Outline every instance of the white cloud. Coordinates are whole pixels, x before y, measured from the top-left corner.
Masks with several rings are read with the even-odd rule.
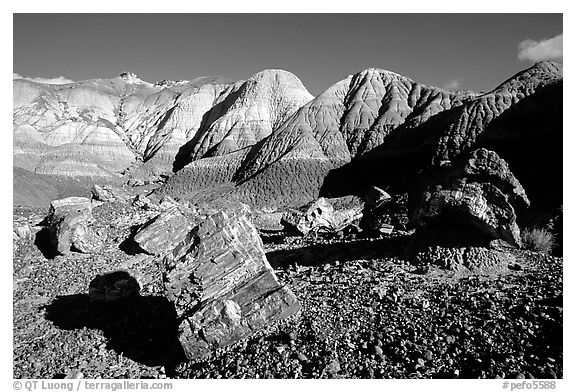
[[[519,43],[518,48],[518,58],[521,60],[537,61],[550,60],[563,60],[563,33],[557,36],[549,39],[544,39],[537,41],[530,39],[525,40]]]
[[[443,85],[442,88],[446,90],[458,90],[462,84],[463,80],[460,78],[456,78],[452,80]]]
[[[31,78],[22,76],[17,73],[13,73],[13,79],[22,79],[29,80],[41,83],[50,84],[61,84],[74,83],[74,81],[69,79],[62,76],[61,76],[54,78]]]

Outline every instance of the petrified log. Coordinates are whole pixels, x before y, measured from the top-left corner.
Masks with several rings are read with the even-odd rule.
[[[362,211],[364,207],[364,203],[358,198],[354,197],[344,197],[331,199],[321,198],[298,209],[291,209],[284,213],[281,223],[288,232],[304,236],[308,235],[311,232],[322,231],[335,233],[359,222],[362,216]]]
[[[178,316],[182,319],[179,329],[179,339],[188,358],[192,360],[208,354],[212,349],[225,346],[247,337],[267,324],[293,315],[300,309],[300,305],[293,293],[278,282],[266,258],[261,240],[250,218],[252,212],[245,204],[228,203],[223,205],[201,208],[184,213],[173,210],[166,211],[150,227],[158,224],[158,234],[162,233],[160,227],[181,228],[171,232],[172,237],[182,238],[177,245],[172,246],[176,241],[164,241],[161,246],[147,247],[161,252],[171,245],[173,249],[165,254],[161,261],[166,297],[173,302]],[[160,222],[170,222],[163,226]]]
[[[516,220],[516,215],[514,205],[525,207],[530,204],[520,183],[513,175],[505,161],[492,151],[479,149],[451,165],[441,169],[432,174],[427,186],[420,196],[413,215],[414,224],[421,227],[451,224],[455,225],[454,231],[459,231],[458,227],[474,228],[488,239],[503,239],[511,244],[516,246],[520,244],[520,233]]]
[[[92,229],[91,224],[93,219],[91,211],[91,203],[89,199],[81,197],[69,197],[64,199],[56,200],[51,203],[48,217],[50,238],[51,244],[58,253],[63,254],[68,254],[72,249],[84,253],[96,253],[102,246],[104,238],[104,233],[97,233]]]
[[[186,211],[184,207],[178,206],[173,206],[162,213],[148,223],[136,233],[134,240],[142,249],[151,254],[158,255],[165,253],[173,249],[178,244],[183,241],[193,227],[191,217],[192,211]]]

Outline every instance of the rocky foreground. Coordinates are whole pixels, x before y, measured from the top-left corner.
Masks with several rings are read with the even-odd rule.
[[[300,311],[291,317],[270,324],[234,344],[213,351],[206,357],[188,361],[178,339],[178,321],[176,308],[163,294],[160,266],[153,255],[141,251],[133,242],[135,227],[143,225],[159,212],[138,197],[131,205],[118,201],[104,203],[93,210],[94,224],[89,228],[96,234],[106,232],[96,253],[66,252],[56,255],[46,227],[38,226],[47,214],[45,210],[15,209],[16,232],[13,264],[14,378],[58,378],[79,370],[86,378],[339,378],[498,378],[563,378],[562,360],[563,294],[562,258],[515,249],[509,250],[512,257],[497,269],[467,270],[449,270],[431,266],[413,266],[405,257],[412,235],[403,231],[367,238],[339,231],[338,236],[296,237],[262,232],[266,257],[281,285],[293,292],[301,306]],[[99,305],[93,301],[89,289],[96,276],[115,270],[129,271],[141,285],[139,294],[128,299]]]

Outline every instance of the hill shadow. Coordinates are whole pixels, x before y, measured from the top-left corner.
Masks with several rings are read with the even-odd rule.
[[[71,330],[85,328],[98,329],[102,331],[107,340],[107,347],[124,356],[144,365],[151,366],[164,366],[169,377],[174,374],[174,369],[178,363],[185,361],[185,356],[177,336],[179,321],[173,304],[163,297],[138,295],[125,299],[112,302],[98,303],[90,302],[89,295],[83,293],[56,297],[50,304],[43,307],[46,311],[45,317],[57,327],[66,330]]]
[[[206,135],[212,124],[219,120],[231,107],[242,92],[243,88],[239,89],[231,92],[224,100],[213,106],[210,110],[203,114],[200,126],[193,138],[180,147],[174,159],[172,170],[175,173],[179,171],[193,161],[191,155],[195,147]]]

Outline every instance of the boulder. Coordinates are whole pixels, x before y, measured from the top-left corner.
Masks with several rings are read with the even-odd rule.
[[[282,217],[281,223],[288,232],[303,236],[305,236],[312,232],[326,232],[335,233],[344,229],[349,226],[357,224],[360,221],[364,204],[360,198],[350,196],[348,197],[328,199],[322,197],[298,209],[291,209],[285,212]]]
[[[497,187],[504,194],[515,209],[522,208],[526,208],[530,206],[530,202],[523,187],[513,174],[506,161],[499,157],[497,153],[484,148],[481,148],[473,151],[451,165],[444,171],[440,171],[443,178],[466,178],[470,181],[481,182],[489,182]]]
[[[249,336],[256,331],[272,322],[288,317],[299,311],[300,305],[293,293],[278,282],[266,258],[261,240],[250,218],[251,212],[246,205],[240,203],[226,207],[199,209],[196,213],[196,220],[178,245],[161,260],[166,297],[173,302],[179,318],[183,320],[179,328],[179,339],[188,359],[193,360],[205,356],[213,349],[226,346]]]
[[[57,200],[51,203],[48,217],[50,241],[54,249],[61,254],[69,254],[72,249],[84,253],[97,253],[101,248],[106,236],[104,232],[97,232],[93,229],[92,224],[93,219],[91,211],[92,206],[89,199],[81,197],[71,197],[63,199]]]
[[[520,245],[520,231],[517,225],[515,212],[504,194],[494,185],[487,183],[468,183],[463,180],[451,184],[439,185],[426,191],[422,195],[418,206],[413,216],[415,224],[420,226],[433,225],[435,221],[444,221],[454,225],[453,230],[457,230],[461,225],[477,229],[479,235],[483,235],[490,239],[501,238],[514,245]]]
[[[13,220],[13,241],[29,241],[32,237],[32,229],[27,219],[25,218],[17,218]]]
[[[94,184],[91,190],[92,195],[92,199],[103,202],[118,202],[116,201],[124,202],[128,201],[129,197],[126,193],[119,188],[108,185],[98,186],[100,185]]]
[[[64,199],[55,200],[50,203],[49,214],[49,219],[74,211],[76,212],[91,211],[92,205],[90,199],[85,197],[81,197],[71,196],[73,197],[62,198]]]
[[[445,231],[447,226],[454,225],[449,231],[459,231],[462,227],[476,229],[476,236],[483,236],[488,241],[495,239],[502,239],[515,246],[521,243],[514,205],[520,208],[529,206],[529,201],[521,185],[511,172],[506,163],[494,152],[484,149],[480,149],[471,152],[461,159],[432,173],[423,186],[424,190],[418,198],[412,217],[415,225],[421,227],[442,225]]]

